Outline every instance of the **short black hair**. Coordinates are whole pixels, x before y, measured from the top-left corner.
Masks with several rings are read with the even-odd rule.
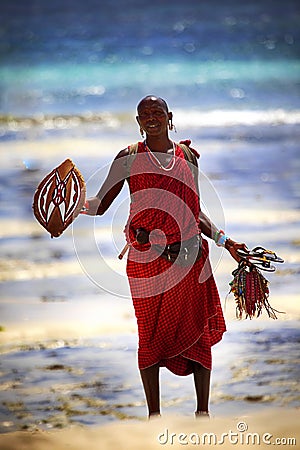
[[[137,110],[138,110],[140,106],[144,101],[149,100],[157,101],[157,100],[161,102],[164,106],[167,112],[169,112],[169,109],[167,103],[163,98],[155,96],[156,95],[148,95],[141,99],[141,100],[137,106]]]

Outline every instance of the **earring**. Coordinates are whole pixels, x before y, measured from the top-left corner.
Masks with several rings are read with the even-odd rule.
[[[140,127],[140,133],[142,137],[143,139],[144,137],[144,129],[143,131],[142,127]]]
[[[169,119],[169,122],[168,127],[170,131],[173,131],[174,130],[176,134],[177,131],[175,126],[172,121],[172,119]]]

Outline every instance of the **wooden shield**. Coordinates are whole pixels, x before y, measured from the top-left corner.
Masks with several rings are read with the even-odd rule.
[[[86,192],[85,182],[80,172],[69,158],[53,170],[40,182],[34,195],[33,204],[33,208],[34,214],[39,223],[51,234],[51,237],[59,237],[67,227],[71,224],[81,211],[85,202]]]

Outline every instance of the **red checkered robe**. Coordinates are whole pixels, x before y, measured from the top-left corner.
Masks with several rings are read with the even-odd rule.
[[[186,240],[198,233],[200,228],[199,215],[199,201],[191,171],[180,147],[176,146],[176,161],[174,167],[167,171],[159,168],[143,144],[139,143],[138,151],[131,166],[129,182],[131,197],[130,214],[125,230],[127,241],[131,243],[127,263],[127,272],[137,321],[139,338],[138,359],[139,368],[144,369],[158,363],[178,375],[187,375],[193,372],[193,360],[211,370],[211,347],[219,341],[226,329],[217,289],[212,273],[208,257],[208,242],[203,239],[203,256],[190,267],[184,267],[160,257],[152,245],[154,243],[164,245]],[[150,243],[141,245],[135,243],[136,231],[139,227],[151,232]]]

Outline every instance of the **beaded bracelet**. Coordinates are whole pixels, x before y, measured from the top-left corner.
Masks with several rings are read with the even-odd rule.
[[[216,231],[214,236],[214,240],[217,246],[224,247],[225,247],[226,240],[228,239],[228,236],[226,236],[223,230],[218,230],[220,231]]]
[[[221,231],[219,231],[217,230],[214,235],[214,242],[217,244],[220,234]]]

